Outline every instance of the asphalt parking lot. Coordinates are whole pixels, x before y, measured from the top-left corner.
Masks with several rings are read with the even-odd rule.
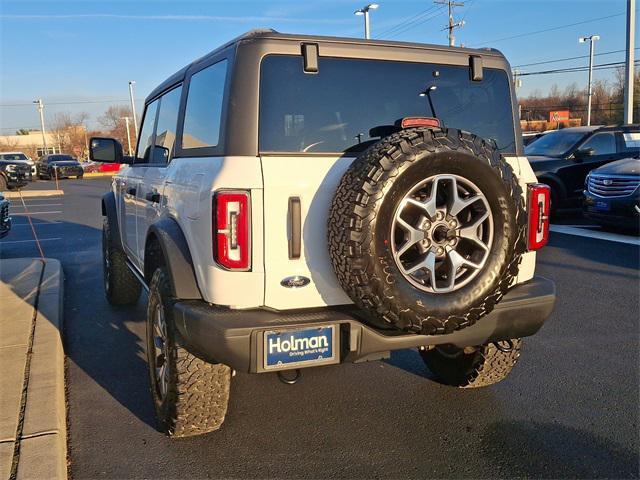
[[[539,254],[537,272],[556,281],[558,296],[556,311],[538,335],[525,340],[521,361],[507,381],[488,389],[458,390],[432,382],[416,351],[396,352],[389,361],[308,369],[294,386],[283,385],[274,374],[252,375],[238,373],[234,379],[227,421],[219,432],[199,437],[171,441],[155,429],[143,347],[145,298],[132,308],[109,307],[102,292],[100,199],[110,182],[108,178],[61,181],[64,196],[25,198],[45,255],[61,260],[65,273],[65,323],[70,464],[71,478],[300,478],[442,478],[519,477],[570,478],[637,478],[639,474],[639,344],[639,245],[636,237],[606,233],[597,239],[588,234],[589,224],[570,220],[552,233],[550,244]],[[13,232],[0,243],[0,259],[39,255],[20,200],[12,200]],[[35,188],[47,188],[48,182],[36,182]],[[588,232],[579,235],[566,228]]]

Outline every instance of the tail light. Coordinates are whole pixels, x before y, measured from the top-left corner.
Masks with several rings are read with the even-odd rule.
[[[541,248],[547,243],[549,234],[550,189],[548,185],[536,183],[528,185],[528,207],[529,211],[528,224],[528,250],[536,250]]]
[[[213,219],[214,231],[214,259],[220,265],[230,270],[249,270],[250,266],[250,196],[248,192],[236,191],[222,191],[216,193],[214,197]]]

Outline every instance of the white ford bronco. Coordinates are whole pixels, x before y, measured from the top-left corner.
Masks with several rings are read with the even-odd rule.
[[[536,251],[548,241],[549,189],[538,183],[523,151],[509,64],[498,51],[369,40],[292,35],[263,30],[247,33],[188,65],[157,87],[146,99],[135,157],[124,156],[121,144],[110,138],[91,138],[91,159],[126,164],[113,179],[112,188],[102,199],[104,282],[107,300],[114,305],[136,304],[143,288],[148,291],[146,347],[152,393],[161,430],[178,437],[218,430],[225,418],[234,370],[253,373],[277,372],[285,381],[294,381],[304,367],[387,359],[393,350],[416,348],[437,380],[459,387],[484,387],[505,378],[518,360],[523,337],[535,334],[553,310],[556,289],[551,281],[534,275]]]

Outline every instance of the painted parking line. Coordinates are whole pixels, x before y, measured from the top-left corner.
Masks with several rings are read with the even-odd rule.
[[[27,216],[30,215],[52,214],[62,213],[61,209],[60,211],[54,211],[34,212],[28,212],[28,215],[26,213],[12,214],[12,216],[14,216],[18,218]]]
[[[620,234],[594,230],[590,230],[586,228],[577,228],[572,226],[558,225],[551,225],[549,229],[553,232],[564,234],[584,237],[597,239],[640,246],[640,238]]]
[[[36,240],[34,239],[30,239],[32,240],[24,240],[4,241],[0,241],[0,245],[4,245],[18,243],[35,242]],[[48,241],[60,240],[63,238],[61,237],[54,237],[52,238],[39,238],[39,242]]]
[[[38,204],[28,203],[27,201],[26,206],[29,207],[36,207],[57,206],[61,206],[64,204],[62,203],[52,203]],[[11,208],[25,208],[24,205],[20,204],[10,204]]]
[[[34,227],[35,226],[39,226],[56,225],[63,223],[62,221],[53,221],[51,222],[33,222]],[[28,227],[31,225],[28,223],[18,223],[20,224],[13,223],[11,228],[22,227]]]

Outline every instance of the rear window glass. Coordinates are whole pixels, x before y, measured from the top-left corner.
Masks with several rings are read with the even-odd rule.
[[[527,146],[525,148],[525,154],[533,156],[539,155],[544,156],[562,156],[575,146],[579,141],[583,139],[588,132],[556,130],[545,134]]]
[[[28,160],[28,159],[25,154],[17,153],[19,154],[0,154],[0,159],[3,160],[13,160],[11,161],[20,160]]]
[[[53,155],[49,157],[49,161],[73,161],[76,160],[72,157],[68,155]]]
[[[259,139],[261,152],[355,152],[363,150],[382,136],[389,133],[389,128],[402,118],[411,116],[438,117],[445,126],[467,130],[495,143],[502,152],[514,152],[516,147],[508,76],[504,71],[484,68],[484,81],[474,82],[469,79],[469,67],[389,61],[328,58],[319,58],[319,74],[304,74],[302,56],[271,55],[262,60],[260,88],[260,118]],[[429,95],[421,94],[430,88]]]

